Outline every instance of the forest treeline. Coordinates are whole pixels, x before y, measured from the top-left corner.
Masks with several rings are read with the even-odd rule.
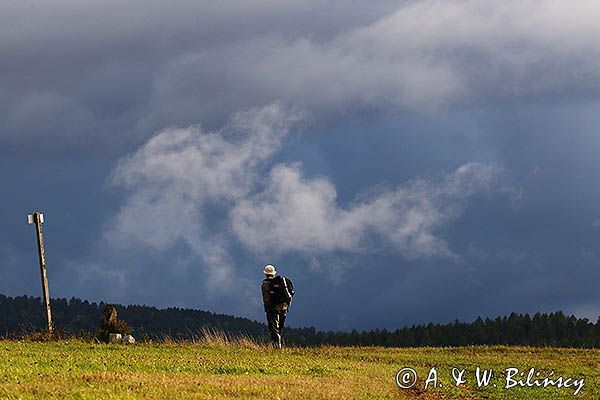
[[[359,332],[355,330],[349,332],[317,331],[314,327],[286,329],[285,334],[287,344],[310,346],[327,344],[345,346],[374,346],[401,347],[426,346],[507,345],[572,347],[592,348],[600,346],[600,319],[594,323],[587,319],[568,316],[560,311],[548,314],[540,313],[533,315],[512,313],[508,316],[490,319],[477,318],[474,322],[456,322],[445,324],[418,325],[392,330],[381,329]],[[184,340],[200,336],[205,328],[220,330],[233,337],[243,335],[260,340],[268,338],[268,332],[265,324],[244,318],[198,310],[176,308],[158,309],[154,307],[134,305],[116,305],[119,319],[125,320],[134,330],[134,336],[141,338],[156,338],[167,337]],[[43,330],[45,324],[40,298],[25,296],[11,297],[0,294],[0,333],[7,337]],[[93,335],[96,331],[104,303],[96,303],[75,298],[69,299],[52,299],[52,311],[55,328],[63,332]]]

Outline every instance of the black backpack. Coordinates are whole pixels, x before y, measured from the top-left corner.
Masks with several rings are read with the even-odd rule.
[[[290,304],[293,297],[295,293],[292,281],[288,278],[281,276],[277,276],[270,280],[270,291],[272,298],[272,304],[279,304],[283,303]]]

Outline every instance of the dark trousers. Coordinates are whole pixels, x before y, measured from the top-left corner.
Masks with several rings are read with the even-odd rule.
[[[282,334],[286,317],[286,310],[266,310],[267,321],[271,339],[273,344],[276,348],[282,348]]]

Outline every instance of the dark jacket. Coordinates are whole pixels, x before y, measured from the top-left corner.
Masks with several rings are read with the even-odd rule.
[[[270,284],[274,277],[275,276],[271,276],[264,279],[262,283],[262,292],[264,309],[266,312],[273,311],[284,311],[288,309],[288,304],[284,302],[275,304],[272,300],[272,294]]]

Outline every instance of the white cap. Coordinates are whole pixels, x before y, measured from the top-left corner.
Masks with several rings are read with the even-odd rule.
[[[263,271],[264,273],[264,274],[273,276],[276,275],[276,270],[274,266],[269,264],[265,266]]]

